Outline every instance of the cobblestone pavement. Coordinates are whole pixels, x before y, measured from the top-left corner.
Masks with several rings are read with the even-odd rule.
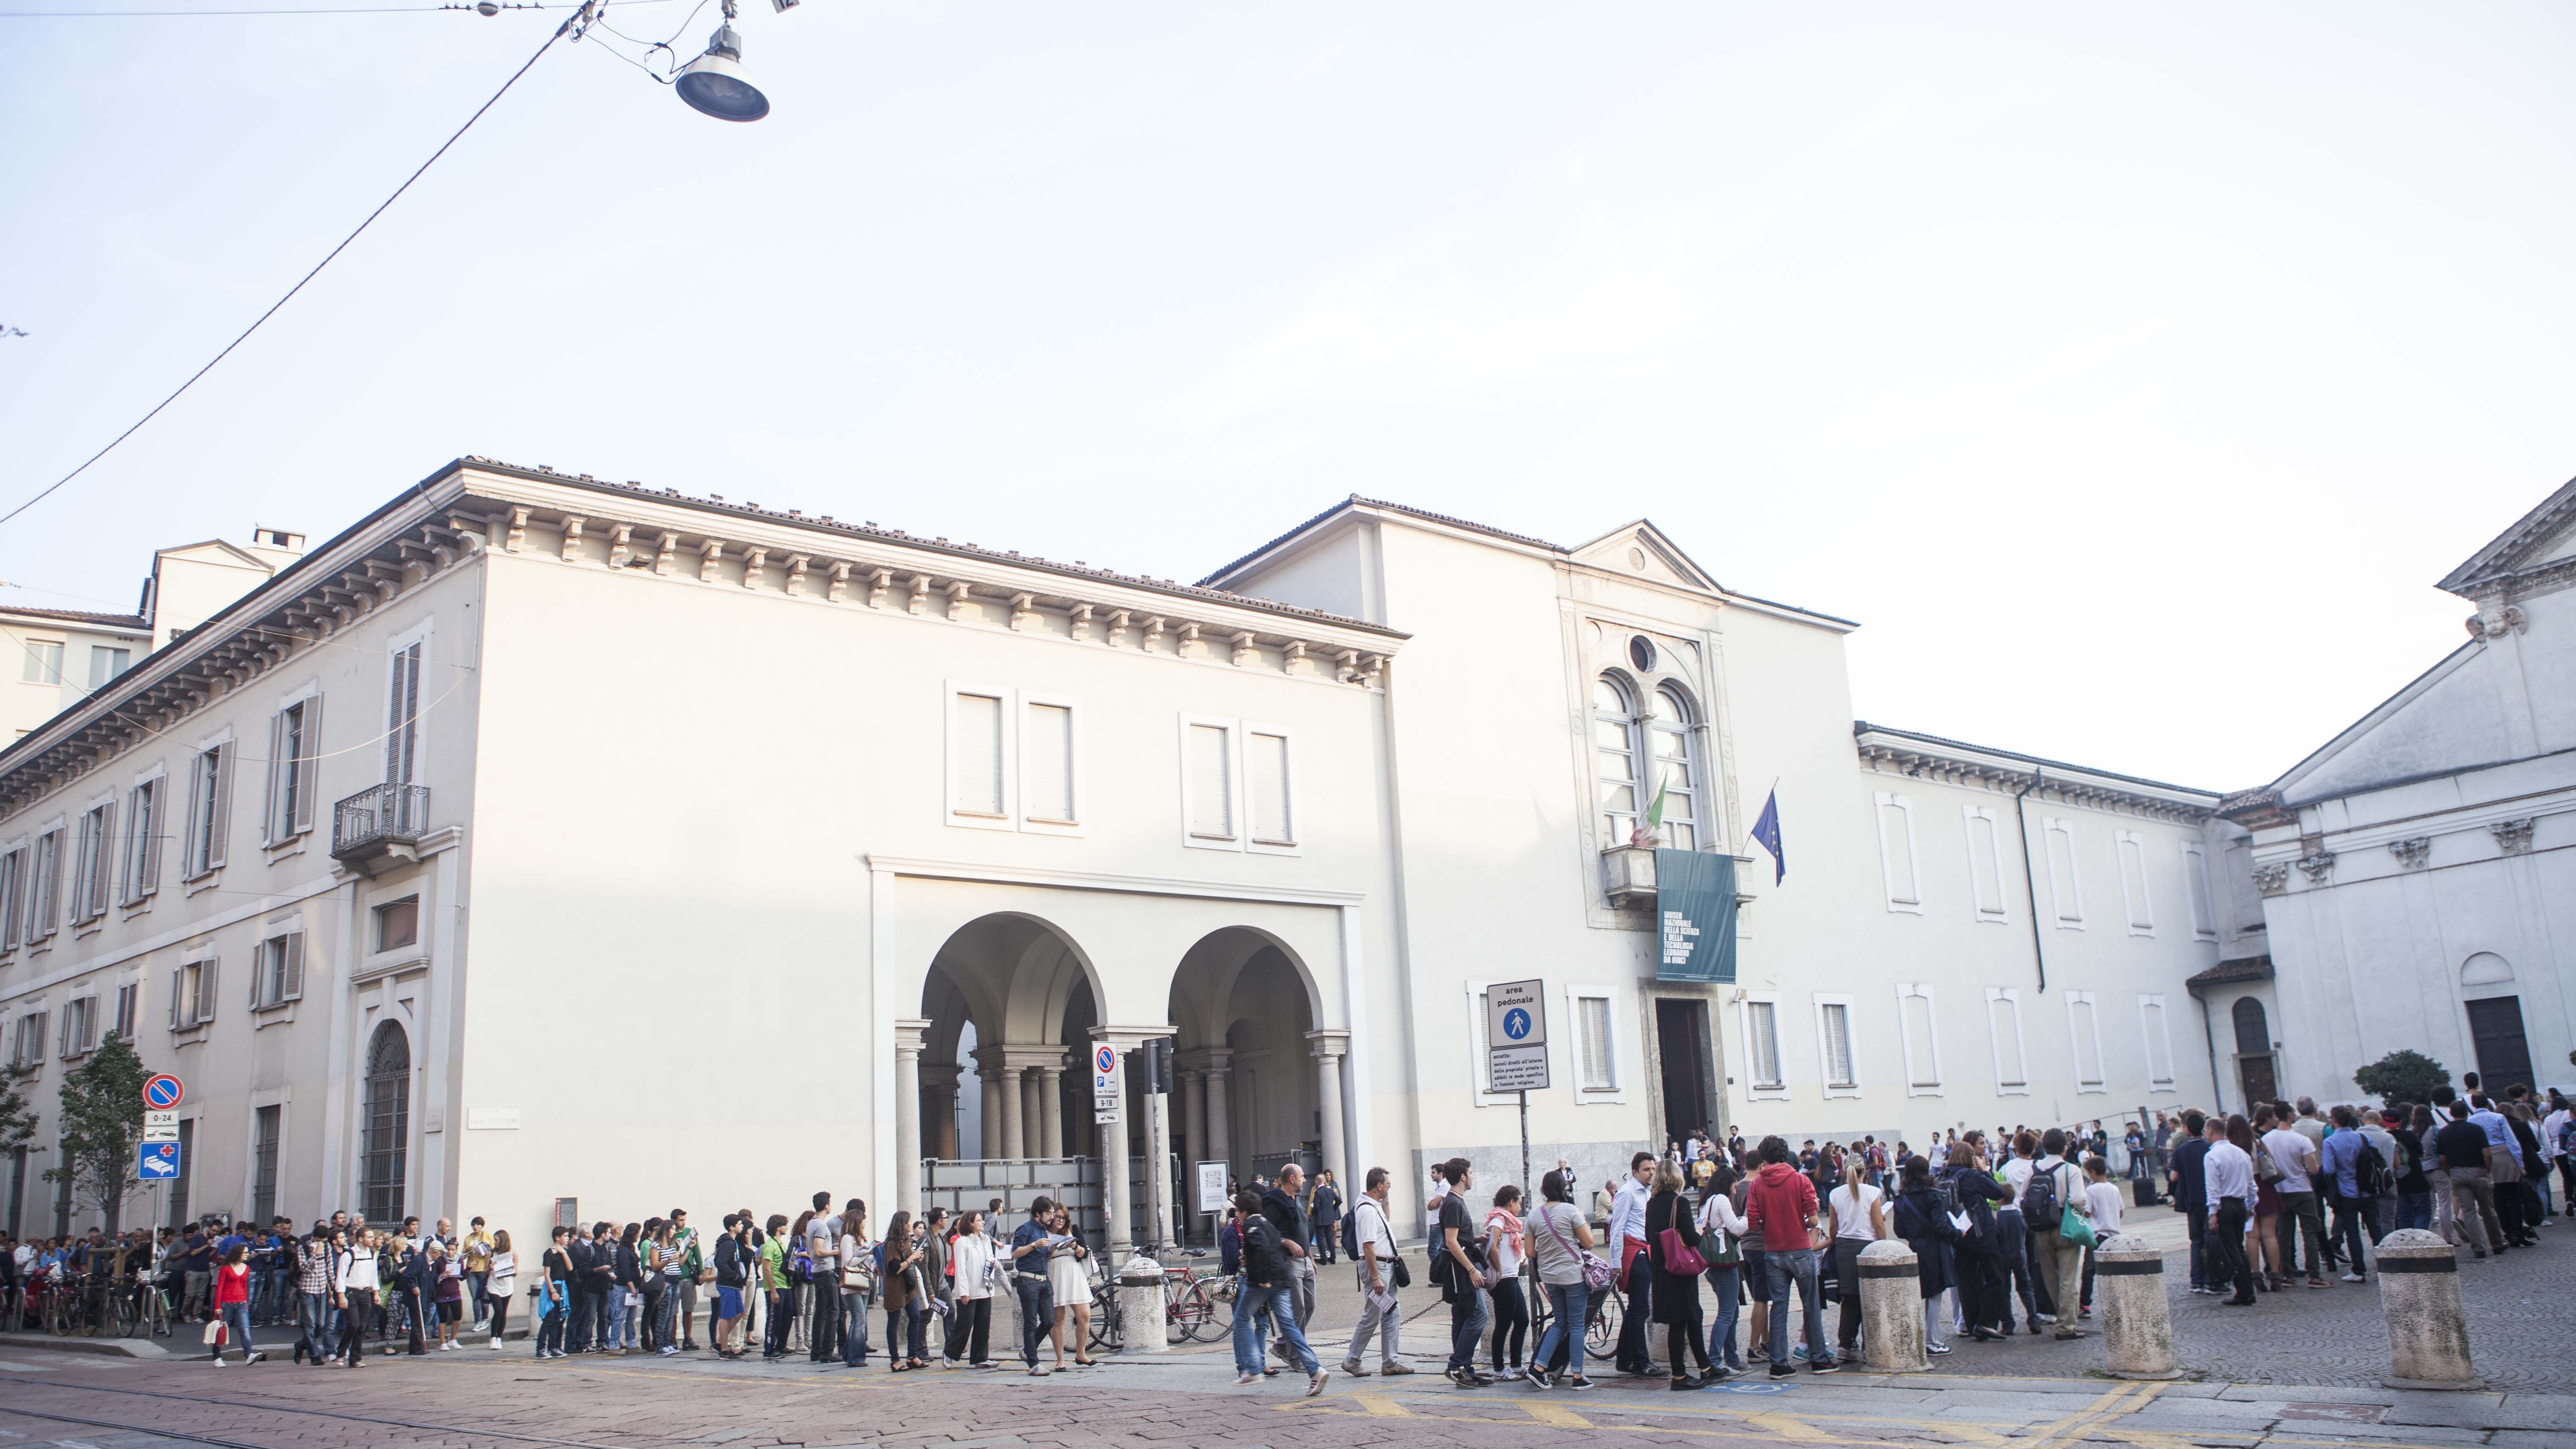
[[[1310,1400],[1290,1374],[1239,1390],[1224,1357],[1176,1354],[1035,1380],[1016,1372],[933,1371],[915,1376],[808,1364],[590,1358],[537,1362],[518,1349],[375,1361],[357,1372],[269,1364],[213,1369],[201,1359],[140,1361],[36,1351],[0,1350],[0,1441],[74,1449],[153,1449],[192,1442],[242,1449],[532,1449],[766,1449],[769,1445],[979,1448],[1166,1443],[1239,1449],[1349,1449],[1353,1444],[1528,1449],[1565,1444],[1567,1430],[1617,1433],[1620,1441],[1772,1449],[1817,1445],[1943,1445],[2059,1449],[2085,1443],[2151,1449],[2544,1449],[2576,1444],[2576,1398],[2529,1394],[2448,1394],[1934,1375],[1905,1378],[1842,1375],[1677,1396],[1657,1382],[1620,1381],[1584,1396],[1505,1385],[1464,1393],[1429,1378],[1341,1380]]]

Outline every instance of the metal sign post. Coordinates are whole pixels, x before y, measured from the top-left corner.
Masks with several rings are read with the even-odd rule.
[[[1541,978],[1491,985],[1487,990],[1488,1091],[1518,1093],[1524,1193],[1529,1190],[1530,1158],[1528,1095],[1531,1090],[1545,1090],[1551,1085],[1547,1041],[1544,983]]]

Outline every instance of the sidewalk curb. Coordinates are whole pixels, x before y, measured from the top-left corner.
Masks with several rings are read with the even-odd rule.
[[[174,1356],[158,1343],[118,1338],[94,1338],[18,1332],[0,1333],[0,1347],[47,1350],[143,1360],[167,1360]]]

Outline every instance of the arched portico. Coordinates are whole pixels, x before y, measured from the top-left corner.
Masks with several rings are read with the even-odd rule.
[[[1176,1086],[1181,1095],[1178,1149],[1185,1164],[1224,1162],[1230,1175],[1272,1174],[1294,1160],[1309,1172],[1328,1165],[1345,1177],[1347,1028],[1321,1025],[1325,991],[1293,943],[1257,926],[1227,926],[1207,934],[1185,952],[1172,980],[1169,1014],[1177,1030]],[[1185,1217],[1196,1220],[1198,1203],[1185,1204]]]

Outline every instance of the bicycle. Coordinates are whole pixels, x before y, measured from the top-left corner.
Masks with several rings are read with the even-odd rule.
[[[1123,1347],[1123,1317],[1119,1309],[1115,1278],[1105,1277],[1093,1286],[1091,1322],[1089,1346],[1117,1351]]]
[[[1186,1342],[1204,1341],[1219,1341],[1231,1332],[1231,1312],[1224,1314],[1225,1322],[1220,1326],[1218,1304],[1224,1300],[1209,1280],[1199,1278],[1188,1262],[1178,1267],[1164,1268],[1164,1295],[1168,1326]],[[1191,1258],[1205,1257],[1205,1250],[1183,1250],[1180,1256]]]

